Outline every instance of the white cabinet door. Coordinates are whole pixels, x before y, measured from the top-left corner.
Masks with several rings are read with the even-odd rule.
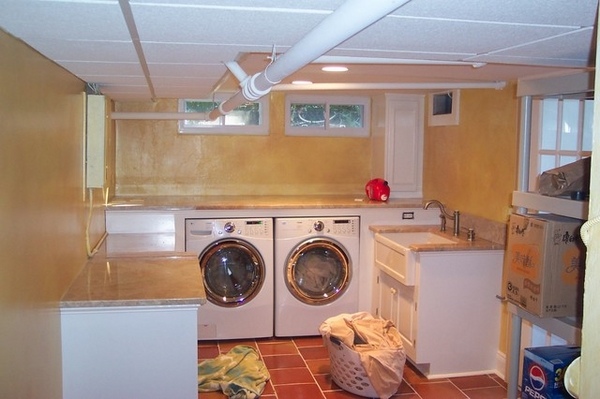
[[[373,141],[372,154],[372,171],[373,177],[381,177],[388,181],[391,191],[391,197],[422,197],[423,134],[424,128],[424,96],[418,95],[385,94],[387,95],[375,98],[373,103],[374,113],[372,128]]]
[[[404,348],[407,355],[411,358],[415,358],[416,350],[416,335],[417,329],[416,322],[417,316],[416,312],[415,291],[415,286],[407,286],[399,282],[384,272],[380,272],[378,277],[379,305],[378,312],[380,317],[390,320],[394,323],[402,338]]]

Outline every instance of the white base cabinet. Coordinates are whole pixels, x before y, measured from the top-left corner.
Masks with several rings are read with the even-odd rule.
[[[81,308],[61,308],[63,368],[63,399],[107,399],[124,398],[163,399],[168,398],[197,399],[197,319],[198,305],[177,305],[173,306],[148,306]]]
[[[503,251],[441,251],[437,252],[416,252],[415,276],[414,285],[406,285],[384,270],[394,265],[376,265],[374,297],[375,315],[393,321],[400,333],[408,359],[414,364],[429,378],[492,373],[496,372],[500,330],[501,302],[495,297],[501,287]]]

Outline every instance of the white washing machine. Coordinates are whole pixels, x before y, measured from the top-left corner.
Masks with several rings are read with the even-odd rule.
[[[318,327],[328,318],[343,313],[353,313],[358,311],[358,271],[360,236],[360,217],[317,217],[313,218],[275,218],[275,336],[294,336],[319,335]]]
[[[198,253],[199,265],[203,278],[208,301],[198,310],[198,340],[272,337],[274,321],[273,313],[274,301],[274,267],[273,220],[269,218],[257,218],[255,219],[186,219],[186,229],[185,233],[186,251]]]

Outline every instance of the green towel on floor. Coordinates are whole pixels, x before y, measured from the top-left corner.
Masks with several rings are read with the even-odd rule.
[[[270,378],[269,372],[254,348],[249,346],[239,345],[234,347],[226,354],[219,355],[218,357],[200,362],[198,366],[198,392],[205,392],[222,390],[224,394],[233,399],[253,399],[261,395],[267,382]]]

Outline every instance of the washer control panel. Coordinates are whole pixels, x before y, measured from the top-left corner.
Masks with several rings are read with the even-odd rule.
[[[353,236],[359,234],[359,227],[358,218],[338,218],[330,220],[331,226],[330,224],[331,233],[336,235],[340,235]]]
[[[359,217],[351,216],[353,217],[328,217],[306,218],[278,218],[276,224],[276,236],[280,238],[286,238],[301,237],[307,235],[323,235],[346,236],[350,237],[359,236]]]
[[[243,237],[272,238],[273,234],[273,220],[270,218],[258,218],[254,219],[186,219],[186,240],[195,237],[201,237],[206,236],[215,237],[238,236]]]

